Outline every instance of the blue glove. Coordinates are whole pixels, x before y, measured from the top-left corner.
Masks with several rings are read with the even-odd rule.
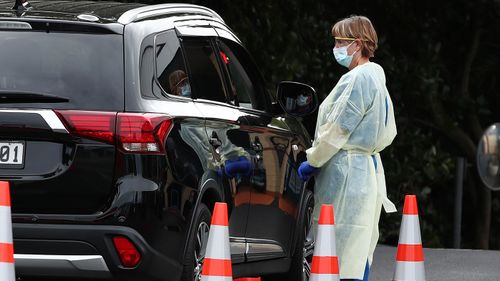
[[[241,156],[236,159],[232,160],[226,160],[225,163],[225,174],[230,178],[237,177],[235,176],[239,175],[247,177],[251,176],[251,174],[253,170],[252,164],[246,157],[242,156]]]
[[[301,163],[298,170],[298,174],[300,178],[304,181],[307,181],[308,179],[319,171],[319,168],[314,167],[309,164],[308,161],[305,161]]]

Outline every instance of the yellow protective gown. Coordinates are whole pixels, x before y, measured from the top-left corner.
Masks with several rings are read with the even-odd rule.
[[[315,137],[312,147],[306,151],[308,163],[315,167],[321,167],[315,183],[315,203],[314,218],[317,225],[321,204],[333,204],[335,216],[337,247],[341,279],[362,279],[367,260],[371,264],[375,247],[379,238],[378,225],[382,204],[386,212],[396,212],[395,206],[387,197],[384,172],[379,153],[392,142],[397,134],[392,103],[385,84],[385,75],[382,67],[375,63],[369,62],[354,68],[343,76],[319,108]]]

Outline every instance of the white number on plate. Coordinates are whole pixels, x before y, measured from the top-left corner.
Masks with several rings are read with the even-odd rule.
[[[23,143],[10,143],[0,142],[0,164],[8,164],[19,165],[23,163]]]

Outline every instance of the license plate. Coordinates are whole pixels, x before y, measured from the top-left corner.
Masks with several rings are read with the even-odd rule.
[[[22,168],[24,164],[24,142],[19,142],[14,141],[10,142],[0,142],[0,167],[7,168],[11,167],[12,168]]]

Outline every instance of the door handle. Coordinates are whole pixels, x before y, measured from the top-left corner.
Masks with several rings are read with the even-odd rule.
[[[210,137],[209,142],[215,149],[216,149],[220,147],[222,144],[222,143],[217,134],[214,130],[212,133],[211,139]]]
[[[253,143],[251,143],[252,149],[258,154],[262,153],[263,149],[263,147],[261,143],[259,138],[256,136]]]

